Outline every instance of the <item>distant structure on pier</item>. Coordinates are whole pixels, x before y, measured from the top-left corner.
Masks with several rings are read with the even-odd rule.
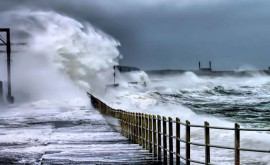
[[[12,96],[11,79],[11,45],[19,46],[20,45],[26,45],[26,43],[11,43],[11,39],[10,28],[0,28],[0,53],[2,53],[6,54],[7,60],[6,59],[7,73],[7,90],[6,101],[9,103],[14,103],[14,97]],[[4,82],[0,80],[0,103],[3,103],[4,101]],[[4,34],[5,34],[5,37],[1,36]]]
[[[199,63],[199,70],[204,71],[212,71],[212,64],[210,60],[209,62],[209,67],[207,68],[202,68],[201,66],[201,62],[199,61],[198,65]]]

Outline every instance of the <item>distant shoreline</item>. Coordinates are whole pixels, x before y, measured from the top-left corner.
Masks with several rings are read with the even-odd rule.
[[[255,74],[261,74],[270,75],[270,70],[258,70],[240,71],[222,71],[204,70],[180,70],[168,69],[166,70],[150,70],[144,71],[148,74],[153,75],[168,75],[183,74],[187,72],[191,72],[197,75],[202,76],[251,76]]]

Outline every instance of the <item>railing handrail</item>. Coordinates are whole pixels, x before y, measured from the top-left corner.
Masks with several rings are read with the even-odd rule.
[[[219,148],[231,150],[235,150],[235,164],[238,165],[240,164],[240,151],[261,152],[266,153],[270,153],[270,150],[255,149],[247,148],[240,148],[240,132],[243,131],[270,131],[270,129],[250,128],[240,128],[239,124],[235,123],[235,128],[215,126],[210,126],[208,122],[203,125],[191,124],[187,119],[185,124],[178,118],[175,120],[169,117],[168,119],[163,116],[162,118],[158,115],[153,115],[145,114],[137,112],[131,112],[125,111],[118,109],[114,109],[110,107],[97,98],[92,95],[88,93],[91,98],[92,103],[94,107],[99,109],[103,114],[108,114],[120,120],[121,133],[132,141],[139,144],[144,148],[150,151],[151,154],[154,150],[154,156],[161,160],[161,150],[163,150],[163,161],[167,161],[167,156],[169,155],[170,164],[174,163],[173,162],[173,155],[177,156],[176,157],[176,164],[180,164],[180,159],[184,159],[187,165],[191,162],[201,164],[210,164],[210,148]],[[233,147],[211,144],[210,141],[210,130],[212,129],[231,130],[235,131],[235,143]],[[190,145],[194,145],[198,146],[205,147],[205,162],[200,161],[196,160],[190,159]],[[204,128],[205,134],[205,143],[191,142],[190,133],[191,133],[190,129],[191,127]],[[180,125],[186,126],[186,138],[182,139],[180,136]],[[180,154],[180,142],[185,143],[186,147],[186,153],[185,157]],[[176,141],[176,152],[173,151],[173,139],[177,140]],[[176,126],[176,136],[173,136],[173,124],[177,125]],[[169,138],[169,148],[167,148],[167,141]],[[161,136],[163,136],[163,141],[161,144]],[[161,123],[163,126],[163,130],[161,130]],[[168,128],[169,133],[167,133],[167,124]]]

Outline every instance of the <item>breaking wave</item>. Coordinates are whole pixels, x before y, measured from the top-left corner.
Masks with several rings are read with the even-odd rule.
[[[104,91],[105,84],[112,80],[113,70],[113,66],[116,65],[121,57],[117,47],[121,45],[119,42],[95,27],[88,23],[82,23],[70,17],[62,15],[52,11],[39,11],[21,10],[19,11],[11,11],[4,13],[4,18],[10,18],[4,21],[6,25],[11,27],[13,40],[19,42],[26,42],[27,46],[20,48],[20,53],[13,55],[13,77],[14,95],[18,96],[16,101],[31,100],[35,100],[53,98],[65,97],[68,95],[74,96],[77,91],[88,91],[100,93]]]

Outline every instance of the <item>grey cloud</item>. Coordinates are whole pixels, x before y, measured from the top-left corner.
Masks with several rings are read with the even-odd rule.
[[[129,3],[123,0],[111,1],[97,0],[60,0],[54,1],[50,0],[46,1],[26,0],[22,1],[16,0],[2,1],[0,7],[1,11],[7,10],[21,6],[54,10],[81,20],[90,22],[115,38],[121,42],[120,50],[124,57],[120,64],[127,65],[131,65],[147,69],[182,68],[196,68],[199,60],[203,61],[203,64],[212,59],[214,68],[219,69],[233,69],[239,66],[247,64],[252,65],[258,68],[267,68],[270,64],[270,56],[268,55],[270,44],[270,2],[266,0],[257,1],[253,0],[240,0],[236,2],[231,0],[214,2],[212,0],[202,4],[195,1],[193,4],[186,4],[180,5],[172,0],[166,4],[162,2],[155,5],[143,4],[143,0],[136,3]]]

